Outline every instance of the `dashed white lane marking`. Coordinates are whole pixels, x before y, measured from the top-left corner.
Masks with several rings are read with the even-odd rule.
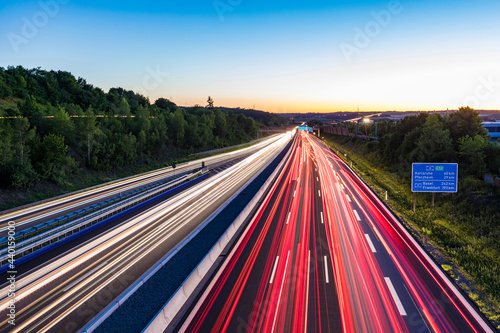
[[[345,188],[343,184],[341,184],[342,189],[345,190]]]
[[[384,277],[385,280],[391,294],[394,300],[399,311],[401,316],[406,316],[407,314],[400,300],[392,283],[389,277]]]
[[[354,213],[358,221],[361,221],[361,219],[356,210],[353,210]]]
[[[324,256],[324,261],[325,275],[325,279],[326,283],[329,283],[328,265],[327,262],[327,256]]]
[[[296,192],[296,190],[294,190],[293,198],[294,196],[295,198]]]
[[[277,304],[280,304],[281,300],[281,297],[285,280],[286,276],[286,274],[283,274],[283,279],[281,285],[279,294],[277,302]],[[280,308],[281,307],[276,307],[276,311],[274,316],[274,320],[272,325],[272,329],[271,333],[274,333],[275,329],[275,325],[278,313],[278,311]],[[285,265],[285,271],[286,273],[289,258],[290,252],[289,250],[288,253]]]
[[[324,224],[323,212],[320,213],[321,217],[321,223]]]
[[[271,284],[273,282],[277,267],[278,262],[279,260],[279,256],[277,256],[275,262],[272,272],[271,277],[269,283]]]
[[[317,181],[319,181],[319,179],[320,178],[316,177]]]
[[[321,193],[319,189],[318,192],[319,197],[321,197]]]
[[[377,252],[372,241],[371,240],[370,236],[367,234],[365,234],[365,236],[369,245],[370,248],[373,253],[377,253]]]
[[[290,217],[291,212],[289,212],[286,222],[286,224],[288,224]]]
[[[349,202],[352,202],[348,194],[346,194],[346,197]]]

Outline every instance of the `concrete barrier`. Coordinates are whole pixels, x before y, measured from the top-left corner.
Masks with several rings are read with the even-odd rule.
[[[150,322],[143,332],[147,333],[164,332],[181,309],[191,296],[195,290],[217,260],[224,249],[231,241],[240,227],[246,220],[273,183],[284,164],[288,159],[292,150],[290,148],[281,162],[257,193],[219,239],[210,251],[187,278],[171,298],[167,302],[164,306]]]
[[[177,246],[164,256],[138,279],[134,284],[130,286],[101,311],[86,325],[77,332],[79,333],[89,333],[95,330],[117,309],[144,284],[173,257],[196,236],[208,224],[223,210],[230,204],[232,200],[238,196],[246,187],[256,179],[265,168],[264,168],[253,177],[241,188],[235,193],[225,202],[199,226],[194,230]],[[173,299],[176,294],[169,299],[169,303],[171,299],[173,308],[178,301],[179,309],[181,308],[185,301],[180,294],[174,301]],[[191,275],[195,276],[196,272],[200,267],[200,263],[197,268],[188,277],[183,284],[189,279]],[[282,150],[276,155],[278,156]]]

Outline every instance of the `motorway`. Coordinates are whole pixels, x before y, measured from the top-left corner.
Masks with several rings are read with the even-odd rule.
[[[258,151],[235,165],[218,173],[216,177],[211,177],[198,183],[166,201],[118,225],[104,234],[95,237],[75,248],[17,277],[16,286],[16,326],[12,327],[7,322],[6,312],[9,299],[7,297],[8,286],[3,285],[0,290],[0,331],[21,332],[75,332],[124,290],[142,274],[192,232],[239,189],[252,178],[280,152],[290,140],[290,135],[281,135],[261,143]]]
[[[14,221],[16,224],[16,232],[21,231],[67,214],[139,188],[146,186],[188,171],[198,167],[201,168],[202,161],[205,162],[206,167],[213,169],[229,163],[237,162],[261,149],[266,145],[267,140],[245,148],[235,151],[222,154],[180,164],[174,169],[168,167],[105,184],[86,190],[66,195],[59,198],[36,204],[9,212],[0,215],[0,235],[4,235],[8,221]]]
[[[179,325],[168,330],[184,332],[333,332],[493,332],[491,327],[397,220],[348,167],[319,140],[301,131],[290,160],[260,209],[211,281]]]

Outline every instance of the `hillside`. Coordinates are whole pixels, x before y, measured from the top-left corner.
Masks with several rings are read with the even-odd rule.
[[[117,169],[134,167],[142,169],[184,157],[191,153],[248,142],[256,137],[258,127],[282,123],[281,118],[262,112],[243,113],[211,107],[181,108],[167,99],[161,97],[152,104],[145,96],[122,88],[111,88],[107,93],[82,78],[75,78],[70,72],[17,67],[0,68],[0,189],[24,189],[36,187],[41,184],[65,187],[78,182],[88,174],[116,174]]]

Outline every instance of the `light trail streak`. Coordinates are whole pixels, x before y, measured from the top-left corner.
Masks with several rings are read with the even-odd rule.
[[[204,161],[207,166],[211,164],[229,160],[253,151],[258,151],[273,143],[278,142],[283,136],[276,136],[252,146],[235,151],[204,158],[200,160],[186,162],[186,163],[174,170],[169,167],[147,173],[142,175],[131,177],[92,189],[65,196],[61,198],[52,200],[8,213],[0,215],[0,232],[7,230],[6,221],[16,220],[17,228],[40,219],[78,207],[126,192],[133,188],[141,187],[159,180],[190,169]],[[54,207],[54,208],[44,214],[39,212]],[[23,218],[21,217],[26,215],[30,216]],[[59,208],[55,207],[62,206]]]
[[[426,328],[433,332],[478,332],[442,283],[405,236],[388,219],[364,185],[351,172],[347,165],[310,135],[299,132],[291,157],[272,191],[273,202],[266,200],[242,242],[229,255],[227,264],[196,305],[197,313],[191,313],[181,328],[181,332],[225,332],[229,331],[264,332],[334,331],[353,332],[425,332]],[[430,290],[437,287],[449,302],[447,311],[441,309],[435,293]],[[458,314],[462,326],[457,327],[447,312]],[[338,302],[338,318],[335,322],[330,307]],[[370,228],[378,242],[376,249],[369,232]],[[421,320],[423,326],[413,326],[416,319]],[[330,299],[333,289],[337,299]],[[331,262],[333,274],[328,272]],[[384,274],[388,269],[392,274]]]
[[[175,234],[202,214],[206,214],[219,200],[239,187],[264,165],[266,165],[286,143],[287,139],[283,137],[252,156],[223,171],[215,178],[205,180],[188,189],[177,196],[130,220],[107,233],[90,241],[82,246],[33,272],[18,279],[16,297],[18,301],[36,294],[54,284],[59,284],[53,291],[54,296],[65,287],[65,292],[41,309],[15,326],[15,331],[27,331],[29,327],[47,322],[43,329],[49,329],[106,286],[128,269],[137,263]],[[57,281],[69,281],[67,278],[75,269],[87,266],[89,262],[97,263],[101,260],[106,262],[86,273],[83,271],[81,279],[75,278],[71,284]],[[9,301],[6,297],[7,286],[1,289],[0,311],[5,310]],[[43,297],[20,311],[19,318],[39,301],[43,302]],[[50,322],[51,314],[61,313]]]

